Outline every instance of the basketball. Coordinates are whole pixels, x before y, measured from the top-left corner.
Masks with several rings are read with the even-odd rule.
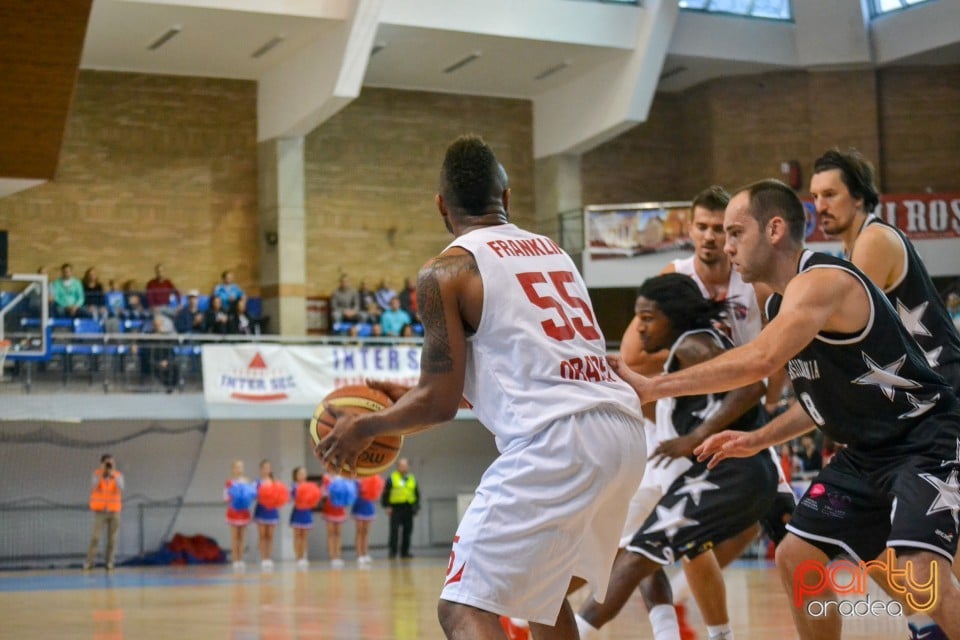
[[[325,408],[325,403],[352,413],[376,412],[392,405],[390,398],[382,392],[363,385],[354,385],[337,389],[326,396],[318,405],[310,421],[310,434],[315,446],[331,431],[335,423],[335,419]],[[362,452],[356,463],[356,473],[360,476],[373,475],[388,468],[398,457],[403,441],[403,436],[381,436],[376,438],[370,446]]]

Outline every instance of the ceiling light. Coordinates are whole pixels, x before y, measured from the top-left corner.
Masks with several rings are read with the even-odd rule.
[[[560,63],[546,69],[535,76],[534,79],[538,81],[542,80],[559,72],[571,65],[571,60],[565,60]]]
[[[147,46],[148,50],[153,51],[158,49],[180,33],[182,26],[180,25],[172,25],[167,31]]]
[[[259,58],[267,53],[285,40],[285,36],[281,34],[276,36],[275,36],[265,43],[251,54],[251,58]]]
[[[471,63],[477,59],[482,55],[482,52],[478,50],[473,52],[460,60],[443,69],[443,73],[452,73]]]

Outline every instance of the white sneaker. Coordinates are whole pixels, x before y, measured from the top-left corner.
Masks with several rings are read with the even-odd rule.
[[[274,567],[273,561],[269,559],[266,559],[261,561],[261,569],[264,571],[272,571]]]
[[[298,570],[304,570],[308,568],[309,566],[309,562],[306,558],[302,558],[298,560],[297,559],[296,565]]]
[[[358,565],[364,566],[368,566],[372,564],[372,557],[368,555],[358,556],[357,561]]]
[[[232,565],[234,571],[238,571],[238,572],[246,570],[245,569],[245,562],[241,560],[237,560],[239,561],[234,561]]]
[[[335,569],[339,569],[344,567],[345,565],[344,560],[340,558],[336,558],[331,560],[331,567]]]

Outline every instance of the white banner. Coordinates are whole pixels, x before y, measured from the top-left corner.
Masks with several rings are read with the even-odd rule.
[[[291,346],[268,344],[238,344],[234,345],[205,345],[202,354],[204,396],[208,405],[284,406],[301,405],[308,417],[319,401],[335,388],[362,383],[368,378],[415,385],[419,377],[420,347],[416,345],[371,346]]]

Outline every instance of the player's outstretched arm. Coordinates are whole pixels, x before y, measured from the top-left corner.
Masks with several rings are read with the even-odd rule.
[[[851,332],[862,329],[869,314],[869,302],[863,287],[853,276],[836,269],[814,269],[798,275],[787,285],[778,315],[761,332],[753,341],[724,353],[704,363],[663,376],[638,380],[626,379],[639,392],[642,402],[650,402],[660,398],[728,391],[762,380],[781,368],[823,330]]]
[[[731,391],[725,395],[716,411],[688,434],[660,442],[650,459],[654,466],[668,463],[674,458],[691,456],[694,449],[708,437],[723,430],[751,409],[757,405],[764,392],[763,383],[757,382],[750,385]],[[676,348],[676,357],[681,369],[705,362],[721,354],[725,351],[711,339],[701,334],[686,337]]]
[[[316,453],[329,469],[340,469],[344,464],[352,469],[361,452],[379,435],[404,435],[424,430],[455,417],[463,392],[466,362],[466,335],[460,309],[468,304],[463,299],[479,281],[479,273],[473,256],[460,249],[453,249],[428,262],[419,273],[417,292],[421,321],[424,327],[424,341],[420,361],[421,374],[417,385],[399,396],[394,405],[377,413],[349,414],[326,407],[338,419],[333,429],[317,446]],[[399,392],[401,388],[393,388],[391,392]]]
[[[815,425],[798,404],[794,405],[759,430],[751,432],[745,432],[729,430],[712,435],[693,451],[699,462],[708,461],[708,468],[712,468],[727,458],[749,457],[770,446],[774,446],[790,440],[810,431]]]

